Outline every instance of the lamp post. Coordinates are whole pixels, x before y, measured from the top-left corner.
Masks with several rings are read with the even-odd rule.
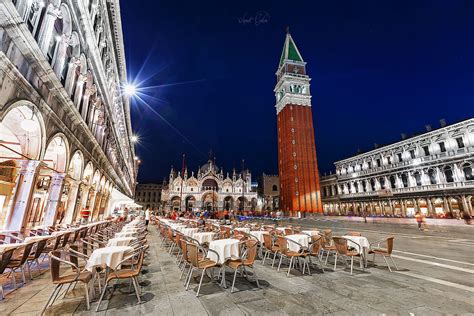
[[[180,197],[180,205],[179,210],[181,213],[182,209],[182,202],[183,190],[184,178],[185,160],[185,154],[183,154],[182,159],[182,165],[181,178],[182,182],[181,180]]]
[[[242,204],[243,202],[242,214],[242,216],[245,211],[245,177],[246,177],[244,169],[244,164],[245,160],[243,158],[242,161],[242,174],[243,180],[242,197]]]

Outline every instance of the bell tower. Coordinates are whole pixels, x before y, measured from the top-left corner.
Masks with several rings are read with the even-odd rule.
[[[278,159],[280,186],[280,209],[291,216],[296,216],[299,210],[302,216],[307,212],[322,212],[322,205],[320,191],[319,176],[316,153],[311,105],[310,82],[311,78],[306,74],[306,65],[287,28],[286,37],[277,72],[277,83],[274,90],[276,99],[277,125],[278,131]]]

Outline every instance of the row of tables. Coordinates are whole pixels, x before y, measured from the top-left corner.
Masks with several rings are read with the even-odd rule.
[[[209,248],[219,254],[219,261],[215,252],[209,251],[207,258],[222,264],[229,259],[235,259],[239,258],[239,240],[235,239],[224,239],[214,240],[215,233],[211,232],[199,232],[199,228],[189,228],[184,223],[174,221],[164,218],[158,219],[175,230],[179,231],[184,235],[192,238],[196,240],[201,244],[205,242],[209,243]],[[316,230],[304,230],[298,234],[287,235],[284,237],[297,243],[288,242],[288,250],[296,252],[301,250],[301,246],[308,248],[311,240],[311,236],[319,235],[321,233]],[[352,236],[346,235],[342,237],[348,240],[348,246],[353,248],[365,257],[370,244],[367,238],[362,236]],[[258,240],[260,243],[264,243],[264,235],[270,232],[262,230],[253,230],[249,227],[237,227],[233,230],[243,232]],[[275,229],[283,232],[290,227],[278,227]],[[231,226],[225,225],[224,226],[231,228]]]

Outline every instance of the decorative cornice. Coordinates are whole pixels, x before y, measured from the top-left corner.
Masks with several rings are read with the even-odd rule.
[[[279,102],[278,101],[275,107],[276,107],[277,115],[288,104],[297,105],[307,106],[311,107],[311,95],[290,94],[287,93]]]

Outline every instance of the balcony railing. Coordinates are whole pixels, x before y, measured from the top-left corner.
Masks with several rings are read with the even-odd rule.
[[[385,171],[390,171],[399,168],[409,166],[413,167],[417,167],[423,164],[445,158],[450,158],[471,152],[473,152],[474,150],[466,147],[458,149],[428,156],[420,157],[406,161],[383,165],[380,167],[373,167],[369,169],[356,171],[342,175],[338,175],[338,178],[342,180],[354,178],[353,174],[358,175],[355,177],[361,177],[367,175],[378,173]]]
[[[411,193],[424,192],[445,190],[466,189],[474,189],[474,180],[469,181],[457,182],[438,184],[434,184],[418,186],[401,188],[390,189],[392,194],[398,194]],[[379,196],[379,191],[371,191],[369,192],[361,192],[345,194],[339,195],[340,198],[368,197],[369,196]]]

